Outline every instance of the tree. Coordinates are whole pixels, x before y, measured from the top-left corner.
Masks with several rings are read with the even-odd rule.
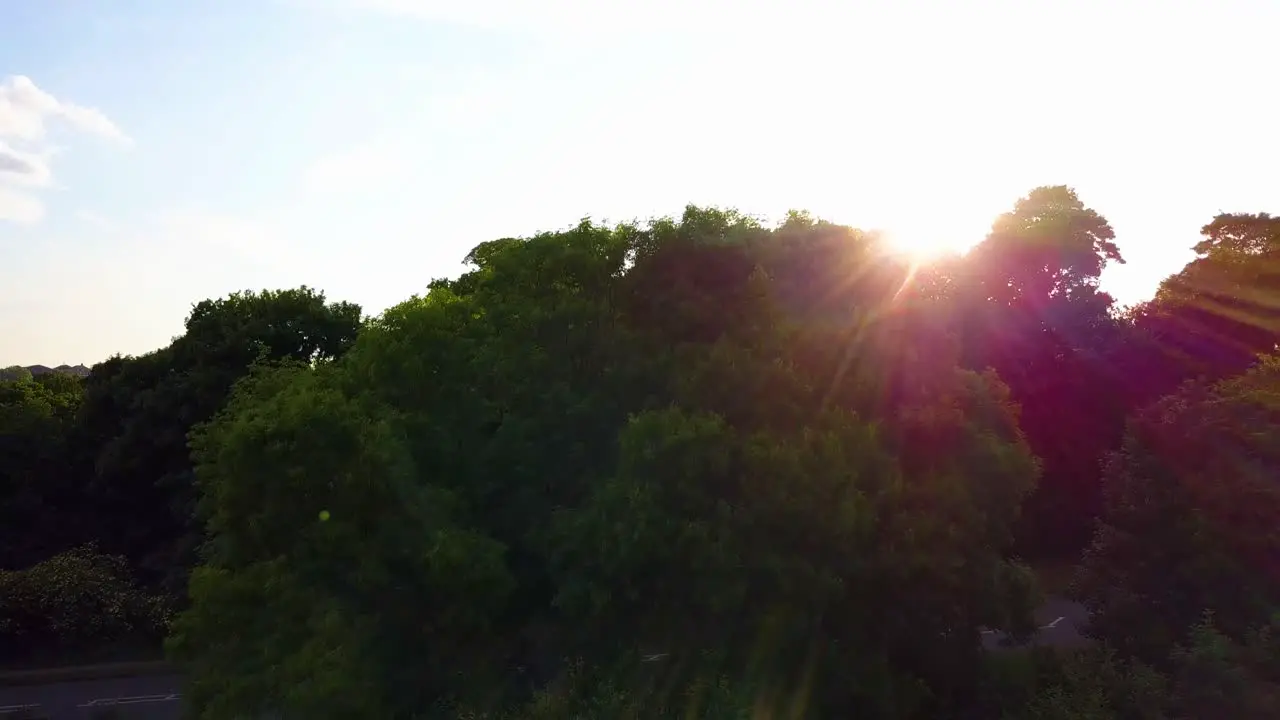
[[[0,658],[6,662],[57,661],[70,653],[100,650],[103,645],[119,640],[143,638],[154,641],[164,633],[167,613],[161,599],[146,595],[136,587],[124,557],[103,555],[90,545],[60,553],[29,568],[0,571]]]
[[[1190,629],[1184,639],[1155,667],[1137,660],[1123,658],[1109,648],[1094,648],[1072,656],[1051,659],[1028,700],[1004,714],[1012,720],[1108,720],[1130,718],[1145,720],[1212,720],[1223,717],[1263,720],[1274,717],[1280,708],[1280,677],[1277,673],[1277,649],[1273,624],[1260,628],[1243,641],[1231,640],[1217,629],[1210,614]]]
[[[1280,299],[1277,295],[1277,263],[1280,259],[1280,218],[1264,214],[1221,214],[1201,229],[1203,239],[1194,248],[1198,257],[1161,285],[1154,299],[1137,309],[1136,318],[1141,327],[1155,339],[1162,354],[1158,359],[1181,381],[1203,376],[1213,380],[1236,375],[1254,363],[1258,354],[1273,352],[1280,338]]]
[[[1066,187],[1043,187],[1020,200],[971,254],[920,267],[887,250],[882,238],[794,212],[775,228],[736,211],[688,206],[679,217],[612,226],[584,220],[562,231],[481,243],[466,256],[467,271],[362,322],[359,308],[308,289],[236,294],[195,304],[182,335],[153,353],[101,362],[87,378],[10,368],[0,383],[0,564],[0,654],[31,661],[37,647],[65,656],[171,628],[168,649],[190,674],[186,695],[198,717],[505,718],[639,717],[1110,718],[1272,718],[1280,705],[1279,582],[1280,360],[1269,298],[1279,227],[1269,215],[1221,215],[1206,227],[1197,260],[1165,283],[1154,302],[1121,314],[1097,284],[1103,267],[1120,259],[1109,224]],[[1095,614],[1095,646],[1081,652],[984,653],[979,630],[995,626],[1028,637],[1038,593],[1020,554],[1070,556],[1089,544],[1075,590]]]
[[[6,368],[0,369],[0,382],[21,382],[34,380],[29,368],[14,365]]]
[[[193,519],[195,496],[187,435],[192,428],[211,419],[224,404],[235,382],[246,374],[253,362],[327,362],[350,347],[360,326],[360,307],[347,303],[328,303],[323,294],[304,287],[292,290],[236,293],[222,299],[197,303],[186,322],[186,332],[164,348],[137,358],[114,358],[94,367],[85,384],[85,402],[76,431],[76,445],[81,448],[80,469],[89,478],[88,498],[98,509],[99,525],[95,530],[109,552],[124,554],[141,569],[146,582],[161,582],[174,594],[183,586],[201,535]]]
[[[480,244],[467,258],[473,269],[372,319],[349,352],[334,363],[263,372],[238,387],[229,406],[196,436],[197,475],[210,540],[203,566],[192,576],[191,606],[177,622],[173,651],[193,663],[192,702],[207,719],[257,713],[356,715],[356,699],[383,718],[516,703],[571,671],[559,658],[576,658],[593,688],[614,688],[652,712],[675,707],[672,688],[723,687],[807,702],[823,712],[942,713],[963,699],[979,653],[978,627],[1026,620],[1026,576],[1005,558],[1011,525],[1037,472],[1004,387],[994,375],[959,370],[954,351],[911,355],[894,343],[903,329],[937,327],[936,308],[899,299],[907,268],[886,263],[864,235],[797,216],[775,231],[737,213],[689,207],[679,220],[607,227],[585,221],[567,231]],[[658,668],[638,661],[640,652],[666,652],[674,661]],[[808,277],[807,254],[816,251],[830,273]],[[227,622],[250,630],[228,636]]]
[[[1038,187],[1016,203],[1014,209],[996,220],[989,235],[972,253],[982,288],[989,299],[1004,304],[1022,303],[1038,306],[1051,299],[1092,295],[1102,272],[1108,262],[1124,262],[1114,241],[1114,232],[1105,218],[1083,204],[1073,190],[1065,186]]]
[[[59,373],[49,373],[33,380],[28,372],[23,380],[0,382],[0,568],[23,568],[88,539],[79,532],[84,507],[80,500],[82,492],[70,462],[69,432],[81,402],[82,394],[79,378]]]
[[[1102,270],[1111,262],[1123,262],[1106,218],[1084,205],[1070,188],[1058,186],[1036,188],[993,223],[991,233],[958,265],[959,281],[951,296],[951,308],[964,350],[964,365],[976,369],[992,367],[1011,390],[1013,400],[1022,408],[1021,423],[1031,448],[1043,463],[1042,483],[1030,503],[1020,532],[1023,550],[1038,556],[1072,557],[1088,542],[1092,521],[1100,507],[1099,465],[1103,454],[1117,446],[1130,405],[1129,377],[1117,370],[1125,364],[1130,328],[1111,315],[1112,298],[1097,287]]]
[[[486,675],[486,621],[510,587],[499,544],[455,524],[450,508],[456,503],[446,490],[417,483],[415,467],[388,409],[345,393],[331,372],[293,368],[264,371],[243,384],[227,410],[194,437],[197,472],[204,493],[201,509],[211,534],[202,565],[191,578],[192,607],[177,620],[170,646],[191,670],[190,700],[205,718],[241,717],[245,711],[316,714],[328,717],[400,717]]]
[[[1105,471],[1106,507],[1078,578],[1078,592],[1094,614],[1094,632],[1125,654],[1153,661],[1166,655],[1206,610],[1212,611],[1215,626],[1230,639],[1241,640],[1253,628],[1266,624],[1280,603],[1280,578],[1273,559],[1280,553],[1280,490],[1274,482],[1280,467],[1280,360],[1271,356],[1243,376],[1214,384],[1192,383],[1133,417],[1122,449],[1109,456]]]

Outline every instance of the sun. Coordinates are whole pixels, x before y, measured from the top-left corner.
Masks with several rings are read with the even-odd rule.
[[[984,235],[961,229],[921,223],[897,223],[878,230],[886,245],[892,252],[904,255],[917,262],[926,262],[954,255],[962,255],[979,242]]]
[[[914,261],[928,261],[949,255],[962,253],[964,249],[956,244],[935,236],[911,233],[890,229],[883,229],[878,232],[884,240],[887,248],[893,253],[907,256]]]
[[[977,219],[967,222],[958,222],[955,215],[943,214],[944,221],[935,221],[907,218],[881,224],[877,231],[890,251],[907,257],[914,263],[925,263],[950,256],[963,255],[985,237],[991,226],[990,219]]]
[[[1003,206],[987,197],[1000,194],[993,191],[944,194],[923,203],[916,197],[905,194],[897,197],[881,197],[860,207],[833,205],[828,216],[841,219],[842,223],[874,235],[881,250],[915,265],[931,264],[955,256],[963,256],[987,237]]]

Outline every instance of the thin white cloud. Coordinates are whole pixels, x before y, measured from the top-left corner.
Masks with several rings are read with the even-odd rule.
[[[28,224],[39,222],[46,214],[41,200],[30,189],[52,186],[53,176],[49,161],[54,152],[46,137],[51,126],[62,125],[72,130],[93,135],[126,145],[132,142],[102,111],[61,100],[41,89],[28,76],[14,75],[0,81],[0,221]]]
[[[31,189],[48,186],[52,178],[46,156],[19,150],[0,140],[0,220],[20,224],[34,224],[44,218],[44,208],[38,197],[32,194]]]
[[[21,151],[0,140],[0,181],[10,184],[43,187],[50,184],[52,177],[47,157],[40,154]]]
[[[0,136],[20,141],[36,141],[44,139],[50,122],[61,122],[76,130],[93,134],[122,143],[130,143],[130,139],[108,118],[99,110],[62,101],[40,88],[27,76],[13,75],[0,82]]]

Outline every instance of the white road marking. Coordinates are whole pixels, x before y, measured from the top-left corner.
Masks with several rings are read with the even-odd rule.
[[[0,713],[14,712],[26,710],[32,710],[41,707],[39,704],[25,704],[23,705],[18,705],[0,706]]]
[[[1060,617],[1045,625],[1039,626],[1036,630],[1046,630],[1055,628],[1059,623],[1065,619],[1065,615]],[[1002,633],[1003,631],[991,629],[980,630],[983,635]]]
[[[87,703],[78,705],[77,707],[84,708],[90,707],[122,705],[151,703],[177,701],[181,696],[175,692],[171,694],[163,695],[139,696],[120,698],[103,698],[92,700]]]

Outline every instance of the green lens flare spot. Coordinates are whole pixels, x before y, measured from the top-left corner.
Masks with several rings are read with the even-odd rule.
[[[330,512],[327,510],[323,510],[319,512],[319,520],[323,522],[329,520],[330,516]]]

